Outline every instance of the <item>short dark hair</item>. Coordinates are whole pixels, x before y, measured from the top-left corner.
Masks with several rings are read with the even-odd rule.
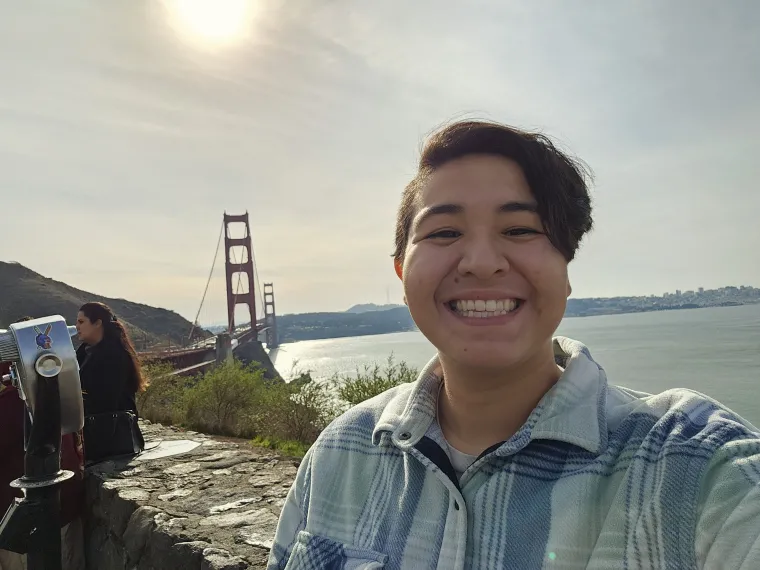
[[[593,227],[592,210],[587,181],[591,179],[591,172],[583,163],[559,151],[547,136],[537,133],[531,133],[498,123],[482,121],[460,121],[447,126],[432,135],[423,146],[416,176],[405,188],[397,215],[394,258],[401,262],[408,242],[412,222],[417,212],[420,190],[431,173],[450,162],[469,155],[486,155],[499,156],[513,160],[521,167],[537,204],[537,210],[549,239],[554,246],[569,262],[573,259],[583,236]]]

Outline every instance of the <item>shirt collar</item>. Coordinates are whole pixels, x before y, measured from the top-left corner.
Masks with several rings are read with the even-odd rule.
[[[606,447],[607,439],[606,399],[607,381],[604,371],[593,359],[587,347],[580,342],[564,337],[556,337],[553,341],[555,357],[564,370],[559,380],[544,396],[521,428],[494,452],[499,455],[510,455],[521,449],[533,440],[551,440],[571,443],[597,455]],[[402,391],[388,403],[381,415],[373,433],[373,441],[378,444],[382,434],[388,432],[394,444],[403,450],[413,447],[425,434],[436,417],[437,394],[441,379],[441,366],[436,356],[424,367],[410,391]]]

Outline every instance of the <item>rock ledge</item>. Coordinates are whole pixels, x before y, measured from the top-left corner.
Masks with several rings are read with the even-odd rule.
[[[268,450],[257,449],[242,441],[214,437],[141,421],[147,449],[139,458],[107,461],[88,468],[86,475],[87,511],[85,528],[88,568],[102,570],[217,570],[264,569],[283,502],[297,471],[298,460],[284,458]]]

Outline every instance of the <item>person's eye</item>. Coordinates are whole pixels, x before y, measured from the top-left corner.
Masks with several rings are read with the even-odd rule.
[[[531,235],[537,235],[542,233],[532,228],[523,227],[519,228],[511,228],[502,232],[506,235],[512,237],[517,237]]]
[[[461,236],[461,233],[455,230],[451,230],[447,229],[448,230],[440,230],[432,233],[427,236],[426,239],[454,239]]]

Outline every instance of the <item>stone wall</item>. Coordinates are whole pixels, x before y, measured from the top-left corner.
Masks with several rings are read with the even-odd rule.
[[[193,570],[264,569],[282,505],[296,473],[298,462],[252,446],[245,441],[214,437],[142,421],[147,450],[139,457],[129,460],[111,460],[88,468],[86,476],[87,504],[85,531],[88,568],[94,570]]]

